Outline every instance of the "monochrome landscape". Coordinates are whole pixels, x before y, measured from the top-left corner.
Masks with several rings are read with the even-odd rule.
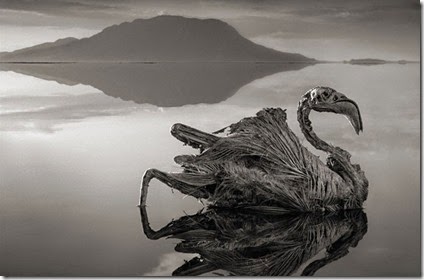
[[[1,189],[0,210],[0,274],[7,276],[168,276],[172,275],[329,276],[419,276],[421,272],[420,197],[420,6],[417,1],[349,1],[343,6],[336,0],[304,1],[180,1],[56,1],[42,0],[36,3],[29,1],[0,1],[1,24],[4,35],[0,49],[0,185]],[[209,210],[205,202],[171,189],[157,180],[150,183],[147,208],[139,208],[140,183],[145,170],[155,168],[168,172],[182,172],[174,160],[175,155],[199,153],[171,136],[170,129],[174,123],[183,123],[207,132],[213,132],[270,107],[286,109],[288,124],[304,146],[325,161],[326,155],[310,145],[299,128],[296,112],[301,95],[316,86],[331,87],[355,100],[362,114],[363,132],[358,136],[342,116],[326,113],[310,113],[314,129],[321,138],[347,150],[365,173],[369,182],[369,193],[363,209],[343,214],[311,214],[276,216]],[[238,247],[237,254],[229,248]]]

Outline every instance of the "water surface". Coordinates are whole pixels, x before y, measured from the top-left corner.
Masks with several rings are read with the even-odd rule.
[[[359,104],[364,124],[364,133],[357,137],[343,116],[313,112],[311,117],[315,131],[322,138],[346,149],[352,154],[352,161],[360,164],[370,182],[368,199],[364,208],[368,221],[368,230],[360,242],[346,256],[319,269],[315,276],[418,276],[420,272],[420,80],[418,64],[364,66],[340,64],[320,64],[290,69],[275,67],[271,70],[243,67],[247,74],[239,72],[240,66],[228,66],[224,76],[218,70],[199,72],[201,83],[193,85],[195,70],[179,70],[178,79],[158,79],[143,88],[148,90],[167,89],[148,96],[150,104],[131,97],[143,82],[135,84],[133,77],[124,82],[125,75],[118,77],[115,87],[111,76],[98,75],[96,82],[80,80],[83,75],[70,79],[66,70],[56,70],[60,75],[40,70],[4,69],[0,74],[2,85],[0,89],[0,136],[1,236],[0,271],[2,275],[19,276],[120,276],[169,275],[193,255],[174,252],[174,247],[178,242],[172,239],[153,241],[146,238],[141,229],[138,201],[140,180],[144,171],[152,167],[176,173],[180,168],[172,161],[175,155],[194,152],[191,148],[183,146],[168,133],[172,123],[180,122],[208,131],[214,131],[255,113],[264,107],[287,107],[289,125],[308,148],[315,152],[302,136],[296,120],[296,107],[301,94],[315,85],[329,86],[345,94]],[[147,210],[153,228],[158,228],[186,214],[193,214],[203,207],[201,203],[154,181],[151,185]],[[173,88],[181,96],[168,103]],[[161,69],[171,77],[172,71],[164,65]],[[151,75],[150,67],[136,73]],[[217,98],[209,96],[217,91]]]

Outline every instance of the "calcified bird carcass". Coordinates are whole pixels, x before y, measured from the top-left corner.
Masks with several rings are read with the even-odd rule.
[[[346,115],[358,135],[363,127],[360,112],[357,104],[343,94],[327,87],[315,87],[304,94],[300,100],[297,112],[297,118],[305,138],[316,148],[328,154],[327,163],[323,162],[302,145],[297,137],[287,125],[285,109],[271,108],[260,110],[255,117],[246,118],[212,134],[206,133],[182,124],[175,124],[171,130],[171,134],[184,143],[200,150],[200,155],[179,155],[174,160],[183,167],[182,173],[167,173],[154,169],[147,170],[143,177],[140,201],[141,206],[145,206],[150,179],[155,178],[187,195],[200,199],[206,199],[215,207],[227,207],[266,211],[275,213],[294,212],[334,211],[342,209],[356,209],[361,208],[368,195],[368,182],[359,165],[351,163],[349,152],[322,141],[313,131],[309,117],[311,110],[319,112],[329,112]],[[230,133],[223,138],[216,135],[228,129]]]

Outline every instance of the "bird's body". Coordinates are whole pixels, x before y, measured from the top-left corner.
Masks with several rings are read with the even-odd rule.
[[[351,165],[349,153],[339,148],[327,144],[311,133],[307,135],[310,123],[305,113],[309,114],[308,107],[299,105],[298,116],[302,130],[309,141],[329,153],[328,164],[324,163],[303,146],[287,124],[285,110],[272,108],[262,110],[254,117],[246,118],[228,127],[230,133],[225,137],[220,137],[191,128],[182,124],[175,124],[170,133],[185,143],[201,150],[200,155],[179,156],[175,159],[185,170],[181,173],[175,174],[162,172],[154,169],[148,170],[144,176],[141,205],[144,205],[147,193],[147,185],[151,178],[155,177],[172,187],[186,194],[199,198],[205,198],[217,207],[243,208],[273,212],[299,212],[332,211],[343,209],[361,208],[363,202],[366,198],[368,182],[358,165]]]

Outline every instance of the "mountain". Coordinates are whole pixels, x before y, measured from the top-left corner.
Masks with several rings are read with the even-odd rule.
[[[0,61],[7,62],[77,62],[84,61],[98,62],[103,61],[114,62],[153,61],[157,62],[172,61],[226,61],[297,62],[313,62],[314,60],[299,54],[280,52],[254,43],[240,35],[236,29],[222,21],[214,19],[199,19],[168,15],[145,19],[140,19],[108,27],[91,37],[82,39],[68,38],[15,51],[1,54]]]
[[[47,51],[53,48],[62,46],[75,41],[78,41],[78,39],[71,37],[66,37],[68,38],[59,39],[54,42],[50,42],[44,43],[30,47],[25,48],[14,51],[10,53],[6,52],[4,52],[0,53],[0,56],[6,55],[15,56],[24,56],[28,54],[29,53],[34,53],[42,51]]]
[[[254,80],[276,73],[286,71],[295,71],[311,65],[310,63],[148,63],[112,63],[64,63],[56,64],[6,63],[0,64],[0,71],[11,71],[47,80],[52,80],[62,84],[71,85],[84,84],[97,88],[107,95],[124,100],[129,100],[142,104],[150,104],[165,107],[171,107],[201,103],[214,104],[227,99],[235,94],[240,88]],[[298,96],[294,95],[296,101]]]
[[[347,63],[352,64],[362,64],[369,65],[384,64],[388,63],[388,61],[380,59],[368,58],[364,58],[362,59],[352,59],[348,61],[347,62]]]

